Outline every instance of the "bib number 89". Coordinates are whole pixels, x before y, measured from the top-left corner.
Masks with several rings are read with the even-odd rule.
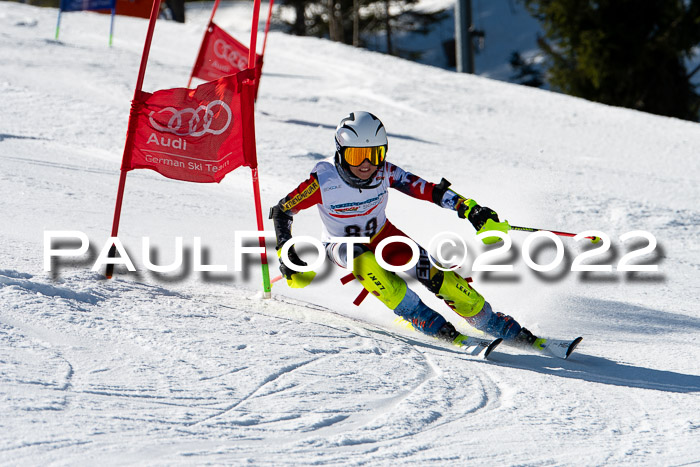
[[[345,226],[345,235],[353,237],[372,237],[376,234],[377,230],[377,218],[371,218],[365,223],[364,232],[359,225],[349,225]]]

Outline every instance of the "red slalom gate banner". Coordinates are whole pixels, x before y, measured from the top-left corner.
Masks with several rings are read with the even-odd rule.
[[[264,230],[257,163],[254,116],[254,88],[256,81],[256,54],[250,53],[248,59],[249,67],[242,71],[202,85],[193,90],[180,88],[147,93],[142,91],[146,66],[161,0],[154,0],[147,32],[129,120],[111,232],[112,244],[107,257],[115,259],[118,242],[117,238],[127,174],[134,169],[152,169],[170,178],[195,182],[218,182],[230,171],[243,165],[251,168],[257,228],[261,234]],[[264,236],[259,236],[263,285],[263,297],[268,298],[272,295]],[[250,50],[256,50],[257,28],[259,17],[260,0],[254,0]],[[107,262],[106,278],[111,278],[115,264],[123,264],[119,261]]]
[[[235,73],[248,68],[249,62],[249,49],[211,21],[204,36],[200,51],[192,72],[192,77],[208,81],[218,79],[224,76]],[[256,54],[255,79],[255,93],[256,97],[262,71],[263,55]]]
[[[202,41],[199,52],[189,79],[187,87],[191,86],[193,78],[198,78],[206,81],[220,78],[228,74],[237,72],[249,67],[249,61],[253,61],[255,65],[251,68],[256,69],[255,92],[256,99],[262,73],[263,60],[270,26],[274,0],[270,0],[264,35],[262,50],[261,54],[252,54],[251,49],[256,52],[255,42],[257,29],[258,10],[254,10],[251,38],[251,48],[247,47],[227,33],[213,22],[220,0],[216,0],[213,7],[209,22]]]
[[[253,168],[256,164],[255,148],[251,145],[248,136],[252,132],[253,99],[249,96],[250,86],[244,86],[243,82],[254,77],[251,70],[243,71],[199,86],[193,90],[181,88],[156,91],[154,94],[139,92],[133,103],[129,128],[133,133],[133,139],[125,154],[122,170],[143,169],[152,169],[166,177],[179,180],[204,183],[221,181],[227,173],[243,165]]]

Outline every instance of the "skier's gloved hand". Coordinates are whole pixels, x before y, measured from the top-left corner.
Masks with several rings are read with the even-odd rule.
[[[470,209],[467,218],[471,223],[474,227],[477,232],[481,230],[489,219],[490,219],[497,223],[500,222],[497,213],[490,208],[481,206],[477,204]]]
[[[277,251],[280,263],[279,267],[280,271],[287,281],[290,288],[303,288],[310,284],[316,274],[314,271],[300,272],[294,270],[287,265],[281,255],[281,246]],[[299,258],[293,246],[288,251],[288,259],[296,265],[301,266],[307,266],[307,263]]]
[[[280,262],[279,267],[280,271],[284,277],[289,281],[297,271],[296,271],[289,267],[286,263],[287,260],[282,258],[282,249],[280,246],[277,250],[277,254]],[[300,259],[295,251],[294,247],[290,247],[288,251],[288,259],[295,264],[301,266],[305,266],[308,264]]]
[[[470,199],[465,201],[458,211],[459,216],[468,219],[477,231],[477,235],[487,231],[500,231],[506,233],[510,230],[510,226],[507,221],[500,222],[497,213],[490,208],[481,206]],[[483,244],[493,244],[502,241],[501,237],[491,236],[482,238]]]

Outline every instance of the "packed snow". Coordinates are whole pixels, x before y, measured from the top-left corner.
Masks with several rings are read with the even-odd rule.
[[[514,265],[513,272],[471,272],[473,260],[488,249],[475,240],[473,227],[452,212],[393,192],[388,217],[423,246],[438,232],[453,232],[467,241],[469,256],[461,270],[497,311],[509,313],[538,335],[584,340],[568,361],[500,345],[487,361],[406,328],[372,296],[357,307],[351,303],[360,290],[358,282],[340,285],[345,272],[327,262],[312,285],[299,291],[275,282],[271,299],[263,299],[259,260],[253,255],[242,272],[233,271],[235,231],[256,229],[250,169],[240,167],[218,184],[193,184],[168,179],[148,170],[128,174],[119,235],[138,271],[131,273],[121,266],[111,281],[91,269],[110,233],[127,123],[148,20],[117,17],[113,47],[108,47],[109,16],[86,12],[64,14],[59,41],[53,40],[57,10],[0,1],[0,160],[0,242],[0,462],[4,465],[240,465],[446,465],[686,465],[700,462],[700,308],[700,169],[698,124],[600,105],[553,93],[438,69],[318,39],[270,33],[256,113],[257,147],[264,212],[306,178],[316,161],[334,154],[334,125],[351,110],[369,110],[382,119],[389,133],[389,160],[435,183],[447,177],[456,191],[496,210],[510,224],[574,232],[597,230],[610,236],[611,250],[583,263],[612,265],[611,272],[571,272],[575,258],[596,245],[563,237],[564,259],[552,272],[537,272],[521,258],[527,232],[512,232],[513,247],[494,262]],[[143,86],[146,92],[186,85],[209,15],[211,3],[189,9],[186,24],[159,21]],[[53,258],[51,272],[44,272],[44,236],[47,231],[82,231],[90,238],[90,250],[79,258]],[[249,41],[251,4],[237,3],[221,9],[214,21],[244,43]],[[641,236],[622,242],[621,234],[646,230],[659,243],[631,264],[658,265],[657,272],[619,272],[620,258],[650,243]],[[153,273],[144,267],[142,237],[149,237],[155,264],[169,264],[175,258],[175,237],[183,237],[185,265],[172,274]],[[295,216],[294,235],[320,235],[319,215],[313,209]],[[228,267],[226,272],[192,272],[194,237],[201,237],[205,262]],[[473,332],[443,303],[412,281],[413,289],[463,331]],[[548,264],[555,256],[554,243],[544,238],[527,250],[538,264]],[[278,275],[273,240],[269,241],[272,274]],[[74,240],[53,247],[77,248]],[[268,6],[262,4],[260,33]]]

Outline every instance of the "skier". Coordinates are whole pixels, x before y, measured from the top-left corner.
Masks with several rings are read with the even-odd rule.
[[[423,333],[458,344],[465,339],[442,315],[425,305],[401,277],[380,267],[373,251],[383,239],[392,236],[409,237],[386,219],[385,211],[388,200],[388,188],[394,188],[412,197],[434,203],[444,208],[454,210],[460,218],[465,218],[480,232],[489,219],[499,222],[496,212],[458,194],[449,188],[450,183],[443,178],[440,184],[430,183],[385,160],[388,147],[387,133],[381,121],[371,113],[357,110],[342,119],[335,131],[336,152],[333,160],[327,159],[316,164],[309,178],[270,209],[276,235],[278,256],[284,243],[292,238],[291,229],[293,216],[304,209],[317,205],[323,224],[323,240],[328,258],[341,267],[347,267],[347,244],[330,242],[331,237],[370,237],[370,243],[353,244],[352,271],[365,289]],[[463,278],[452,271],[442,271],[431,264],[426,250],[419,246],[420,258],[416,265],[405,273],[415,278],[475,328],[514,344],[525,346],[534,344],[537,338],[510,316],[492,310],[491,305]],[[383,248],[382,257],[389,264],[398,266],[408,263],[413,254],[409,245],[394,241]],[[303,273],[292,270],[280,255],[280,270],[291,287],[304,287],[313,279],[314,273]],[[288,259],[297,265],[306,266],[292,246],[289,250]]]

